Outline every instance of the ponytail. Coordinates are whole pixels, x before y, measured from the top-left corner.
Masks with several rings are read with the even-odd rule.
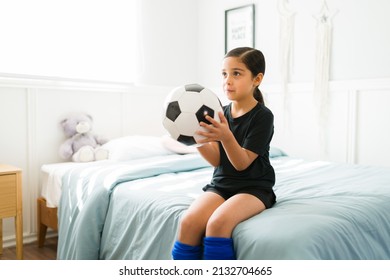
[[[254,98],[261,104],[264,104],[264,99],[262,94],[258,87],[256,87],[253,93]]]

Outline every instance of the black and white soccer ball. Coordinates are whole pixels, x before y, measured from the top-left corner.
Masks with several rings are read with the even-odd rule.
[[[210,90],[198,84],[189,84],[174,89],[170,92],[165,101],[163,121],[163,125],[172,138],[186,145],[194,145],[203,137],[195,133],[198,130],[205,130],[199,125],[200,121],[211,124],[205,117],[207,115],[212,116],[215,120],[220,121],[218,113],[223,111],[221,103],[216,94]]]

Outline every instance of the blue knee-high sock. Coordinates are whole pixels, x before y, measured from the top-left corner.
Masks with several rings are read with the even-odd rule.
[[[231,238],[209,237],[206,237],[203,239],[204,249],[204,259],[207,260],[234,260],[235,258],[235,254],[233,244],[233,239]]]
[[[178,241],[176,241],[173,247],[172,252],[172,256],[173,260],[200,260],[202,256],[202,247],[200,246],[193,246],[182,243]]]

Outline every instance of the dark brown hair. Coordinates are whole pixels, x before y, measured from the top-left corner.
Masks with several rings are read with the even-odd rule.
[[[256,77],[261,72],[264,76],[265,70],[265,60],[264,56],[262,52],[256,49],[248,47],[240,47],[230,50],[225,56],[225,58],[230,57],[235,57],[240,59],[252,73],[253,77]],[[264,104],[263,96],[259,88],[257,86],[253,93],[254,98],[260,103]]]

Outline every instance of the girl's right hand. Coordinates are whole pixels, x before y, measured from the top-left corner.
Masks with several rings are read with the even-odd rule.
[[[226,141],[234,137],[231,131],[230,131],[228,123],[226,118],[223,113],[224,112],[218,112],[218,115],[220,119],[220,122],[209,116],[206,116],[206,118],[210,123],[211,124],[207,124],[203,122],[200,122],[200,126],[206,130],[204,131],[197,131],[196,133],[199,135],[203,136],[204,138],[199,141],[199,143],[216,142],[221,141],[221,142]]]

